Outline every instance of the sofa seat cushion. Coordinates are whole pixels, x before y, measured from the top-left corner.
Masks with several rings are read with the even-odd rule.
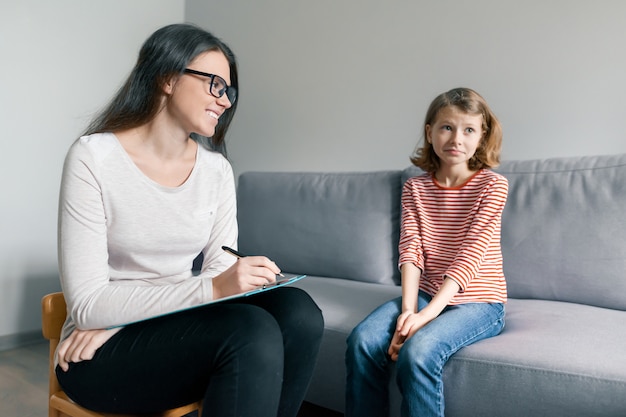
[[[506,327],[498,337],[484,340],[461,350],[453,357],[445,368],[444,379],[447,406],[451,415],[564,416],[626,416],[626,355],[623,311],[563,302],[525,299],[510,299],[507,304]]]
[[[444,369],[447,415],[454,416],[559,416],[626,415],[626,351],[623,347],[624,331],[623,312],[604,308],[547,300],[510,299],[507,305],[506,327],[501,335],[477,343],[463,349],[453,356]],[[345,340],[352,328],[380,304],[401,294],[400,287],[309,276],[296,284],[310,294],[323,311],[325,320],[325,334],[312,383],[307,399],[322,406],[341,411],[344,406],[343,393],[345,389]],[[392,415],[398,415],[399,396],[395,383],[391,382]]]
[[[306,399],[315,404],[338,411],[343,412],[345,403],[344,395],[345,389],[345,361],[346,339],[351,330],[376,307],[389,300],[401,295],[401,287],[397,286],[369,283],[333,278],[325,278],[313,276],[308,276],[293,285],[306,290],[319,306],[324,316],[325,326],[324,334],[318,357],[317,364]]]

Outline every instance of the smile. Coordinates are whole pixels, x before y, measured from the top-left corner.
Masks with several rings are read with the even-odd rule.
[[[207,112],[209,116],[217,120],[219,119],[219,117],[216,113],[212,111],[209,111]]]

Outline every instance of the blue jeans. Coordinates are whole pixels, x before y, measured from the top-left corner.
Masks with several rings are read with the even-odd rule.
[[[504,328],[505,304],[469,303],[446,307],[439,316],[421,329],[402,346],[396,365],[398,386],[402,396],[401,415],[405,417],[444,416],[443,368],[448,359],[461,348],[483,339],[498,335]],[[376,309],[353,330],[347,341],[346,365],[347,369],[346,404],[346,417],[383,417],[389,415],[389,396],[388,389],[392,362],[387,352],[390,342],[395,330],[397,317],[401,312],[401,296],[384,304]],[[418,299],[419,310],[429,303],[432,297],[420,291]]]

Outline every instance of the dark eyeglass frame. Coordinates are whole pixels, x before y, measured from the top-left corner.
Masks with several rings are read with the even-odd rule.
[[[218,75],[203,72],[187,68],[183,72],[185,73],[197,75],[209,78],[210,83],[209,92],[213,97],[220,98],[225,94],[232,106],[234,104],[237,98],[237,91],[235,87],[229,86],[223,78]],[[216,88],[216,78],[226,87],[220,90]]]

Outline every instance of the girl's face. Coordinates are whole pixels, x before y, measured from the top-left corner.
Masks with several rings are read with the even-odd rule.
[[[433,147],[433,149],[440,160],[442,168],[454,168],[456,167],[468,169],[467,163],[474,155],[479,145],[483,135],[482,126],[483,119],[481,115],[475,115],[466,113],[454,106],[449,106],[440,109],[432,125],[426,125],[426,139]]]
[[[165,88],[166,94],[170,94],[167,110],[175,123],[179,124],[186,134],[194,132],[207,137],[213,137],[219,119],[228,108],[232,105],[225,94],[218,98],[211,94],[211,77],[196,74],[186,73],[181,76],[170,81]],[[197,56],[186,68],[196,71],[215,75],[222,78],[230,87],[230,66],[228,60],[221,51],[209,51]],[[213,82],[220,83],[219,78],[215,78]]]

